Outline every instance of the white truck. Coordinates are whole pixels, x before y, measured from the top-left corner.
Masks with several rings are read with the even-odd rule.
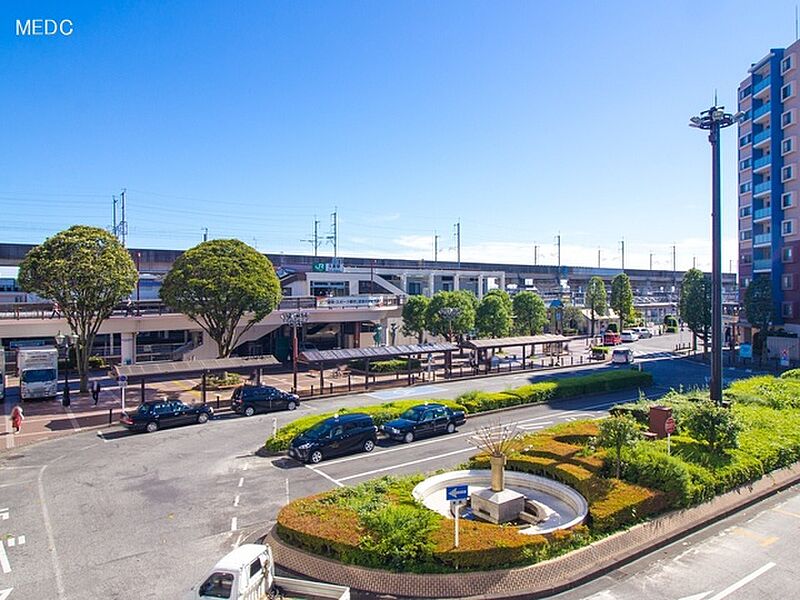
[[[24,400],[39,398],[52,398],[57,395],[58,375],[58,350],[54,348],[19,348],[17,356],[17,364],[20,381],[20,397]]]
[[[258,544],[243,544],[225,556],[218,562],[200,585],[193,589],[190,597],[194,600],[228,599],[233,600],[319,600],[329,599],[342,600],[350,600],[350,591],[349,587],[278,576],[274,574],[274,565],[270,546]]]

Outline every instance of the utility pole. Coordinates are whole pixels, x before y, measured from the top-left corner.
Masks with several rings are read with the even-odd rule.
[[[556,237],[557,241],[557,255],[558,273],[558,277],[560,277],[561,271],[561,236],[559,233]]]
[[[624,240],[625,239],[621,240],[621,264],[622,270],[624,273],[625,269],[625,244]]]
[[[650,252],[649,257],[649,262],[650,270],[652,273],[653,269],[653,252]]]
[[[697,268],[696,267],[696,256],[693,256],[693,269]]]
[[[121,235],[121,242],[124,248],[125,247],[128,227],[126,217],[126,189],[123,189],[121,193],[121,219],[120,223]]]
[[[601,249],[602,248],[598,247],[597,254],[597,263],[598,269],[601,268]]]
[[[331,232],[326,238],[327,242],[332,242],[334,251],[334,257],[338,257],[338,209],[336,206],[334,211],[331,215],[332,219],[331,226]]]
[[[455,236],[456,240],[457,260],[458,268],[461,269],[461,238],[460,219],[455,225]]]
[[[534,266],[537,266],[538,264],[538,251],[539,247],[538,245],[534,245]]]
[[[673,261],[673,288],[677,287],[676,286],[676,245],[673,245],[672,249]]]
[[[208,230],[207,226],[202,228],[203,232],[203,242],[209,241],[208,240]]]
[[[318,228],[320,223],[315,214],[314,219],[314,224],[313,235],[312,239],[302,240],[300,241],[304,242],[311,243],[313,247],[313,254],[315,261],[318,257],[318,253],[320,242],[318,232]]]
[[[119,234],[117,220],[117,199],[115,195],[112,195],[113,208],[112,212],[113,218],[113,222],[112,233],[118,240]]]
[[[434,238],[434,262],[438,262],[438,246],[439,238],[438,233],[437,235],[435,231]]]

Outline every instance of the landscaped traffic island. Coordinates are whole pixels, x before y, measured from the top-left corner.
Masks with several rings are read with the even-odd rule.
[[[420,504],[412,495],[413,488],[425,478],[421,475],[398,478],[387,477],[293,501],[279,513],[275,534],[289,545],[348,564],[399,571],[423,573],[496,569],[533,564],[570,551],[671,509],[694,506],[800,459],[800,379],[760,377],[734,382],[725,392],[730,408],[714,407],[705,391],[671,392],[657,402],[672,407],[677,426],[667,454],[667,440],[648,441],[635,433],[644,429],[650,402],[644,400],[616,408],[610,419],[569,423],[519,438],[507,457],[506,469],[555,479],[579,492],[588,501],[588,518],[584,524],[545,535],[523,534],[516,524],[496,525],[478,520],[461,519],[459,548],[454,548],[452,520]],[[489,456],[478,452],[464,467],[468,469],[488,468]]]

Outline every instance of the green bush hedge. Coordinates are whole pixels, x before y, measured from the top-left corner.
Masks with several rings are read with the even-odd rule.
[[[385,373],[407,372],[409,369],[409,361],[412,372],[420,369],[421,361],[413,358],[411,359],[397,359],[369,362],[369,372],[378,374]],[[365,360],[355,360],[348,363],[352,369],[364,371],[365,367]]]

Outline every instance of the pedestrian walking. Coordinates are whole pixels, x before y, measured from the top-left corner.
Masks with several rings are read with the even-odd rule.
[[[15,405],[11,412],[11,417],[12,425],[15,434],[19,433],[21,429],[22,422],[24,419],[23,411],[20,405]]]
[[[94,406],[98,405],[99,396],[101,389],[101,384],[99,380],[93,382],[91,390],[93,401]]]

